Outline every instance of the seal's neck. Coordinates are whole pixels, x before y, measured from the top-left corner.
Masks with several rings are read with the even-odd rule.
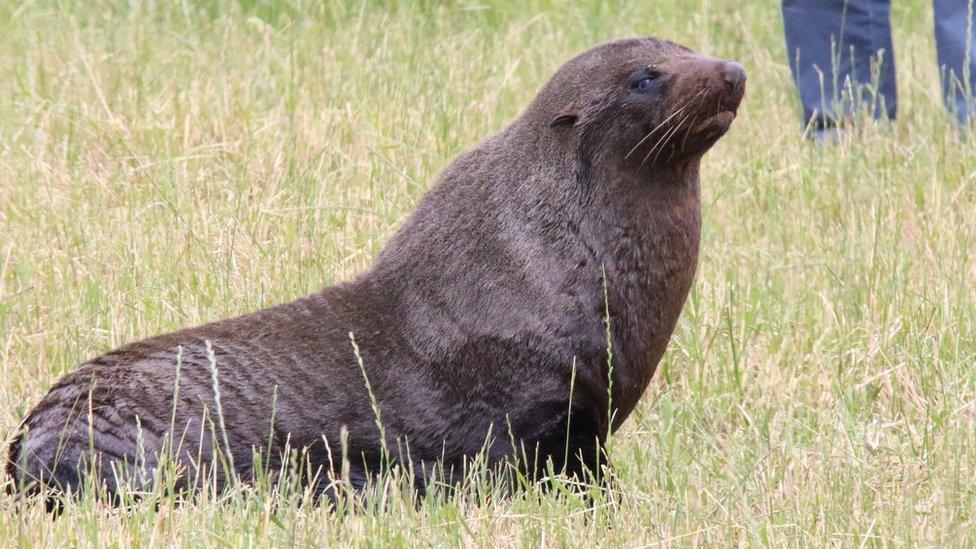
[[[644,173],[620,173],[598,174],[580,210],[582,234],[591,248],[601,252],[601,261],[622,278],[629,280],[635,274],[640,281],[652,276],[671,276],[661,268],[667,266],[684,270],[684,265],[696,266],[700,231],[699,163],[695,161],[679,167],[655,167]],[[633,288],[642,294],[654,289]]]
[[[594,182],[591,200],[583,206],[580,232],[586,247],[594,251],[601,271],[598,276],[605,287],[614,360],[610,374],[614,413],[613,427],[618,426],[633,409],[651,379],[670,338],[692,284],[698,261],[700,226],[699,163],[695,161],[676,168],[653,167],[646,175],[618,173],[600,177]]]

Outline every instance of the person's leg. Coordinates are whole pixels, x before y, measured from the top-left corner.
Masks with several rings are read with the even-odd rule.
[[[947,109],[953,114],[960,123],[965,124],[976,112],[976,103],[973,84],[976,79],[976,54],[973,50],[976,46],[976,36],[973,29],[976,22],[973,13],[976,8],[976,0],[934,0],[935,32],[938,61],[942,77],[942,88]]]
[[[890,0],[782,0],[782,7],[789,64],[799,91],[805,123],[816,133],[831,130],[857,110],[868,109],[875,118],[895,118],[897,106],[894,59],[890,28]]]

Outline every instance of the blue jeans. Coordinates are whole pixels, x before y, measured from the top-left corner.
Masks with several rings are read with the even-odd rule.
[[[789,65],[798,88],[805,122],[816,132],[832,128],[855,111],[867,110],[876,118],[896,118],[897,100],[894,59],[890,25],[890,0],[782,0],[782,6]],[[973,84],[976,80],[976,41],[974,35],[976,0],[934,0],[935,28],[938,61],[942,78],[942,87],[946,108],[961,123],[966,123],[976,112]]]

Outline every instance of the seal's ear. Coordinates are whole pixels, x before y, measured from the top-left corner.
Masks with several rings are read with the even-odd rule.
[[[571,105],[560,113],[550,121],[549,126],[551,128],[574,125],[577,121],[580,115],[580,110],[576,105]]]

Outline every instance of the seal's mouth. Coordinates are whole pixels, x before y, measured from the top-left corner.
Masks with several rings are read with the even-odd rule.
[[[730,127],[737,113],[730,110],[726,110],[705,119],[694,126],[691,130],[690,134],[705,136],[709,136],[726,132]]]

